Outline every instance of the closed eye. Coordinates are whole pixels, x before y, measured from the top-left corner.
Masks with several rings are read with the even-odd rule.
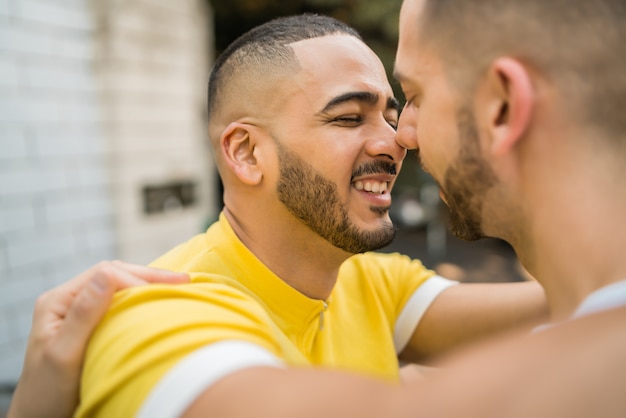
[[[356,126],[360,125],[363,121],[363,117],[359,115],[350,115],[348,116],[341,116],[333,119],[333,122],[338,122],[339,124],[343,124],[347,126]]]

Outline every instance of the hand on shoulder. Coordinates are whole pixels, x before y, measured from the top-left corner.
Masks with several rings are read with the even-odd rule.
[[[8,418],[45,417],[71,417],[78,402],[78,392],[80,375],[86,346],[93,331],[107,310],[116,291],[130,287],[144,285],[151,283],[185,283],[189,281],[188,275],[119,261],[101,262],[65,283],[44,293],[37,299],[34,310],[31,332],[28,343],[22,374],[9,409]],[[37,402],[32,401],[36,396]]]

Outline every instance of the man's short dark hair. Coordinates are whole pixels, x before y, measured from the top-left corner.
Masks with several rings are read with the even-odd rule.
[[[260,68],[268,72],[298,66],[293,50],[287,45],[300,41],[335,34],[345,34],[361,39],[357,31],[348,25],[331,17],[311,14],[277,18],[254,28],[242,35],[227,47],[216,61],[210,76],[208,87],[208,104],[209,120],[217,104],[224,85],[233,73],[239,71],[245,71],[250,67]]]

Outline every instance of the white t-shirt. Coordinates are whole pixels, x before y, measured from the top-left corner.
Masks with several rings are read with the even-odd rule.
[[[569,319],[570,320],[578,318],[595,313],[623,306],[626,306],[626,279],[603,287],[593,292],[584,299]],[[559,324],[557,323],[550,323],[537,326],[532,333],[540,332]]]
[[[606,286],[599,289],[592,293],[581,303],[572,316],[572,319],[598,312],[615,308],[626,306],[626,279]]]

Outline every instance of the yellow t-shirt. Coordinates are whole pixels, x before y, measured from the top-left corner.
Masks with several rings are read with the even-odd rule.
[[[110,310],[92,337],[86,356],[81,388],[81,404],[76,416],[118,417],[134,415],[157,383],[180,361],[200,349],[214,343],[231,340],[248,342],[267,351],[285,364],[298,366],[321,365],[391,380],[398,378],[397,342],[398,320],[409,301],[424,282],[434,275],[419,262],[397,254],[365,254],[353,256],[342,265],[335,288],[327,301],[310,299],[285,283],[260,262],[240,241],[223,215],[206,231],[154,261],[153,266],[192,273],[192,283],[180,285],[152,285],[132,288],[117,294]],[[403,334],[410,334],[419,320],[418,315],[408,315],[409,328]],[[432,292],[421,304],[428,304],[438,292]],[[198,365],[198,373],[212,365],[204,363]],[[400,339],[406,341],[410,335],[405,335]],[[419,305],[417,311],[426,309]]]

